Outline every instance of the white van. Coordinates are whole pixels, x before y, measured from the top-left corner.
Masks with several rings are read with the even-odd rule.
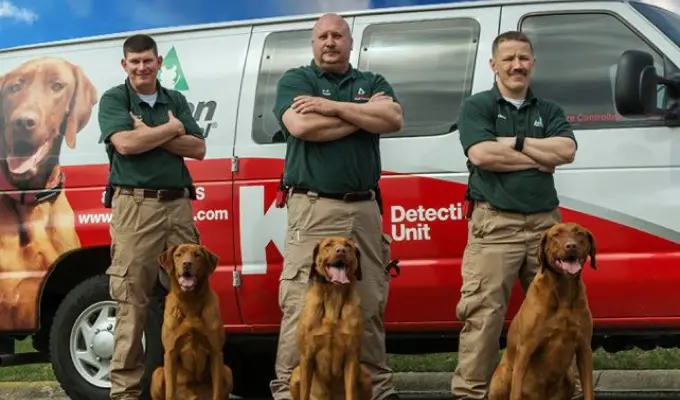
[[[659,80],[654,74],[671,79],[680,64],[680,15],[644,3],[618,0],[584,1],[505,1],[495,0],[346,12],[355,42],[351,60],[353,66],[383,74],[392,84],[405,110],[405,125],[401,132],[381,138],[385,232],[392,236],[392,256],[400,260],[401,275],[393,280],[385,319],[390,353],[455,352],[461,324],[454,315],[460,292],[460,264],[468,229],[460,209],[467,180],[466,162],[455,125],[461,102],[473,93],[491,88],[493,80],[488,64],[492,41],[500,32],[520,29],[532,39],[537,60],[532,90],[561,104],[573,126],[580,146],[574,163],[559,168],[555,175],[564,219],[582,223],[596,235],[599,270],[583,270],[596,327],[593,345],[611,351],[637,346],[645,348],[680,345],[680,135],[677,114],[667,118],[657,110],[678,106],[678,81]],[[49,356],[57,377],[72,399],[108,399],[108,363],[111,356],[115,308],[108,295],[109,231],[110,211],[103,207],[102,196],[109,168],[96,117],[101,93],[126,79],[120,64],[124,34],[0,50],[0,103],[4,111],[0,147],[0,175],[17,169],[16,157],[28,158],[35,173],[28,188],[5,175],[0,195],[0,330],[4,334],[2,363],[11,362],[14,339],[32,336],[35,349]],[[277,80],[285,70],[311,61],[311,28],[318,15],[302,16],[146,31],[156,39],[165,62],[158,78],[165,86],[184,92],[207,139],[207,158],[188,162],[199,191],[194,213],[203,243],[221,258],[211,283],[219,296],[228,343],[225,356],[235,373],[237,395],[266,395],[272,374],[280,314],[277,298],[286,211],[272,207],[285,151],[272,110]],[[145,339],[149,370],[163,359],[160,344],[161,301],[151,303]],[[39,122],[41,135],[31,134],[12,121],[12,110],[27,103],[44,114],[64,117]],[[43,200],[17,206],[26,193],[62,198],[56,206]],[[506,318],[510,321],[523,298],[517,286]],[[36,225],[37,208],[53,215]],[[49,183],[45,178],[59,168],[62,180]],[[76,130],[63,131],[69,121]]]

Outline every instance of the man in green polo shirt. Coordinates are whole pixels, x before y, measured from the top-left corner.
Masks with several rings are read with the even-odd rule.
[[[470,96],[462,106],[458,123],[462,147],[469,160],[470,173],[468,197],[470,208],[468,241],[463,257],[461,298],[456,309],[457,316],[465,324],[460,334],[458,362],[452,381],[452,391],[455,399],[485,399],[489,381],[497,364],[500,337],[511,291],[518,276],[525,292],[538,269],[537,251],[541,233],[552,225],[561,221],[553,175],[555,167],[573,162],[577,146],[574,135],[561,107],[554,103],[536,97],[529,87],[530,78],[534,65],[533,48],[528,38],[520,32],[510,31],[500,35],[493,41],[490,65],[495,75],[495,83],[492,89]]]
[[[111,88],[102,95],[99,108],[100,141],[105,143],[110,162],[109,184],[113,214],[110,226],[112,258],[107,273],[110,277],[110,295],[117,303],[113,354],[110,364],[111,400],[137,400],[148,391],[139,384],[143,375],[148,378],[153,371],[144,371],[144,354],[141,338],[147,315],[147,307],[159,277],[158,255],[171,245],[188,242],[199,243],[199,235],[194,223],[192,206],[189,199],[194,198],[193,181],[183,157],[203,159],[206,151],[202,132],[193,117],[185,97],[179,92],[162,87],[156,77],[162,63],[155,41],[147,35],[133,35],[124,42],[122,65],[127,74],[125,83]],[[167,277],[161,274],[163,283],[167,285]],[[147,336],[147,347],[150,340],[161,341]]]
[[[291,400],[289,384],[291,372],[300,361],[295,335],[296,325],[308,286],[313,250],[318,241],[326,236],[339,235],[353,238],[361,252],[363,278],[357,285],[361,298],[365,329],[361,360],[373,374],[373,400],[397,399],[386,357],[383,318],[389,287],[389,277],[384,270],[390,260],[390,237],[383,233],[382,218],[375,196],[381,172],[379,135],[399,131],[402,125],[402,110],[389,83],[381,75],[352,68],[349,61],[352,44],[351,32],[346,21],[336,14],[325,14],[314,25],[312,42],[314,58],[310,65],[288,70],[278,82],[274,111],[287,142],[284,176],[285,185],[291,189],[287,192],[288,224],[279,296],[283,317],[281,323],[276,364],[276,379],[270,384],[274,400]],[[337,283],[346,282],[347,276],[336,276]]]

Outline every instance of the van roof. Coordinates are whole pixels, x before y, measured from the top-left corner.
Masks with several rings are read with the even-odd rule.
[[[286,23],[308,21],[317,19],[322,13],[306,14],[241,20],[224,22],[195,24],[171,27],[149,29],[128,31],[110,34],[89,36],[73,39],[68,39],[6,48],[0,50],[0,54],[29,49],[52,47],[97,41],[106,41],[121,40],[135,33],[144,33],[152,36],[173,33],[184,33],[234,27],[252,27],[277,23]],[[399,6],[338,12],[338,14],[345,17],[351,17],[382,14],[387,13],[404,13],[418,11],[428,11],[477,8],[492,6],[520,5],[542,3],[570,3],[584,2],[593,0],[466,0],[448,4],[445,0],[441,3],[433,5]],[[628,3],[636,0],[597,0],[603,2]]]

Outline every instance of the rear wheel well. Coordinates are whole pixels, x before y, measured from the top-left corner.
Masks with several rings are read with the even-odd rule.
[[[34,348],[39,351],[47,353],[49,346],[49,335],[51,324],[57,309],[68,292],[80,283],[93,276],[104,273],[110,264],[110,251],[108,246],[99,246],[77,250],[64,255],[54,266],[46,278],[38,303],[38,330],[33,339]]]

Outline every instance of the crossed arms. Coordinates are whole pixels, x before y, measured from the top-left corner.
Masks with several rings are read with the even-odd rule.
[[[461,117],[459,122],[461,141],[467,150],[467,155],[471,163],[480,168],[495,172],[509,172],[530,169],[537,169],[544,172],[552,173],[557,166],[567,164],[574,161],[577,145],[562,109],[555,110],[547,129],[548,138],[525,138],[523,147],[521,152],[514,149],[517,137],[496,137],[494,133],[494,123],[485,118],[478,105],[469,101],[461,111]]]
[[[376,93],[365,103],[338,102],[323,98],[312,96],[313,90],[310,84],[303,79],[290,73],[279,81],[277,92],[277,116],[290,134],[298,139],[315,142],[323,142],[336,140],[349,135],[360,129],[376,134],[392,133],[401,130],[403,120],[402,107],[394,100],[391,88],[380,76],[377,80]],[[281,109],[286,109],[281,116]]]
[[[116,96],[106,93],[100,101],[100,108],[99,121],[102,128],[102,141],[109,138],[118,153],[125,155],[139,154],[160,147],[179,156],[201,160],[205,157],[206,147],[198,126],[192,116],[185,99],[179,104],[179,116],[174,116],[172,112],[168,110],[168,122],[151,128],[136,116],[128,111],[127,104],[120,101]]]

